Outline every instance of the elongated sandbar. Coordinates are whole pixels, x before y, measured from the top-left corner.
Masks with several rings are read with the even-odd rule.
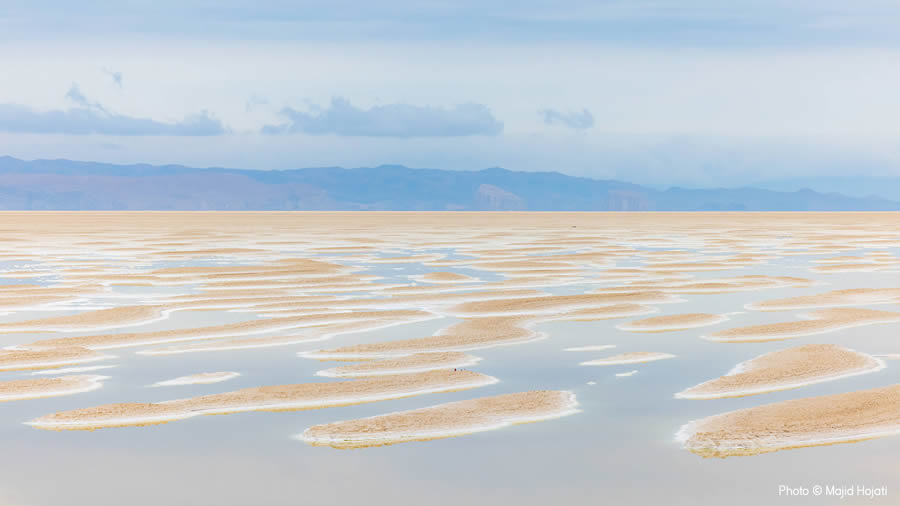
[[[884,368],[884,363],[879,359],[869,355],[831,344],[811,344],[768,353],[739,364],[724,376],[697,385],[676,394],[677,398],[692,399],[709,399],[745,396],[790,389],[877,371]]]
[[[465,370],[449,371],[443,370],[422,373],[375,377],[344,381],[254,387],[230,392],[155,403],[121,403],[59,412],[35,419],[26,423],[37,428],[53,430],[91,430],[101,428],[150,425],[182,420],[202,415],[227,414],[254,411],[283,411],[312,409],[359,404],[426,394],[472,389],[497,382],[497,378]]]
[[[574,394],[568,391],[533,391],[501,395],[443,404],[419,409],[354,420],[330,423],[311,427],[298,436],[300,440],[316,446],[329,446],[342,449],[373,447],[413,441],[423,441],[453,437],[503,428],[513,425],[543,421],[562,417],[576,413],[578,404]]]

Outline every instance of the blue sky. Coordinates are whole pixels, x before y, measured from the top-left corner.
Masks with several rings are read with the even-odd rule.
[[[421,167],[468,169],[501,166],[515,170],[546,170],[664,185],[734,185],[775,178],[817,175],[900,175],[900,93],[900,4],[893,1],[619,1],[425,2],[162,0],[150,2],[33,0],[5,2],[0,18],[0,153],[26,158],[69,158],[126,163],[175,163],[269,169],[315,166],[369,166],[392,162]]]

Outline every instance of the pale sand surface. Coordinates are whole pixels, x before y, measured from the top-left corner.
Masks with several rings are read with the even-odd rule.
[[[859,248],[896,248],[897,214],[869,213],[699,213],[659,214],[575,213],[200,213],[7,213],[2,258],[28,262],[7,272],[23,281],[22,285],[0,285],[0,311],[39,310],[38,316],[1,315],[0,327],[9,333],[32,330],[59,332],[37,338],[9,336],[7,343],[26,343],[0,352],[0,369],[61,367],[110,357],[93,350],[188,341],[139,352],[172,362],[172,353],[231,350],[238,365],[250,348],[300,344],[352,332],[333,349],[303,354],[314,358],[347,360],[389,358],[330,370],[396,372],[425,352],[441,353],[528,342],[545,336],[530,327],[543,322],[561,321],[546,328],[587,327],[563,322],[622,318],[656,311],[656,303],[702,300],[704,295],[769,289],[792,309],[900,302],[897,289],[865,288],[833,298],[829,306],[788,298],[821,278],[845,287],[844,277],[819,273],[900,269],[900,261],[889,252],[854,251]],[[802,322],[771,323],[773,315],[756,315],[764,325],[723,331],[726,335],[709,337],[728,341],[781,339],[799,334],[825,332],[857,325],[898,320],[893,312],[815,312]],[[414,334],[397,328],[398,335],[363,333],[380,327],[446,316],[464,317],[436,333],[424,332],[419,339],[400,339]],[[152,321],[151,307],[165,314],[180,310],[179,319],[210,322],[174,330],[168,321],[148,332],[93,332],[103,326],[120,327]],[[853,368],[830,356],[788,367],[806,383],[823,379],[810,364]],[[725,381],[767,382],[766,378],[738,374],[752,366],[758,375],[778,368],[761,357],[741,364]],[[129,419],[128,424],[166,421],[171,407],[185,401],[144,405],[163,410],[157,418]],[[209,409],[283,409],[266,403],[216,406]],[[765,272],[771,260],[773,273],[805,272],[810,278],[738,274]],[[457,267],[482,269],[486,282],[453,272]],[[625,327],[652,324],[674,324],[662,317],[629,322]],[[215,319],[219,310],[231,313],[227,321],[245,317],[248,321],[223,325]],[[59,375],[87,371],[89,366],[39,372]],[[428,248],[450,249],[469,258],[449,257]],[[43,317],[51,309],[79,315]],[[791,255],[790,265],[774,265],[777,257]],[[425,274],[429,266],[446,266],[438,273]],[[850,257],[817,262],[822,255]],[[871,286],[891,286],[877,277]],[[593,352],[602,345],[574,347]],[[859,274],[861,286],[874,278]],[[123,288],[118,285],[145,286],[152,289]],[[68,337],[68,332],[99,334]],[[698,304],[692,311],[713,311]],[[736,308],[714,309],[727,315]],[[592,342],[609,342],[600,334]],[[494,359],[479,366],[496,366]],[[774,358],[790,363],[788,355]],[[708,379],[723,372],[711,370]]]
[[[525,260],[495,261],[487,262],[475,262],[468,264],[471,268],[498,272],[505,272],[525,270],[527,271],[540,270],[544,270],[551,271],[559,269],[566,270],[571,270],[573,265],[567,262],[533,260],[527,259]]]
[[[851,289],[836,290],[818,294],[768,300],[752,303],[745,306],[749,309],[764,311],[772,311],[834,307],[882,304],[895,304],[900,303],[900,288],[857,288]]]
[[[438,254],[424,254],[422,255],[396,256],[392,257],[372,257],[366,262],[374,264],[393,264],[416,263],[422,263],[439,260],[445,257],[444,255]]]
[[[723,315],[700,313],[690,313],[686,314],[664,315],[626,322],[616,326],[620,329],[633,332],[664,332],[681,330],[714,325],[725,321],[729,318]]]
[[[411,374],[372,377],[347,381],[254,387],[230,392],[156,403],[130,403],[114,404],[54,413],[26,423],[38,428],[56,430],[91,430],[99,428],[149,425],[181,420],[201,415],[228,414],[252,411],[277,411],[315,409],[401,398],[424,394],[465,390],[495,383],[498,379],[475,372],[442,370]]]
[[[32,375],[64,375],[76,373],[81,373],[118,367],[115,365],[99,365],[97,366],[71,367],[45,370],[39,370],[29,373]]]
[[[523,317],[483,317],[467,319],[443,329],[433,336],[420,338],[351,345],[329,350],[319,350],[299,353],[302,357],[318,359],[345,360],[390,357],[428,351],[432,352],[445,351],[465,351],[502,345],[523,343],[539,338],[539,334],[525,327],[531,319]]]
[[[378,329],[411,322],[406,318],[397,318],[379,317],[356,321],[319,325],[301,329],[302,333],[283,336],[274,336],[224,339],[211,342],[206,341],[199,343],[182,344],[139,351],[138,354],[151,355],[165,355],[195,352],[220,351],[274,347],[325,340],[338,335]]]
[[[420,353],[394,358],[370,361],[318,371],[316,375],[328,377],[355,377],[413,373],[433,370],[462,368],[477,364],[481,358],[459,352],[437,352],[435,353]]]
[[[428,293],[397,294],[386,298],[351,298],[334,301],[324,305],[334,309],[406,307],[412,306],[417,308],[426,303],[441,305],[453,304],[466,301],[474,301],[504,297],[513,298],[532,297],[541,293],[535,290],[512,290],[468,291],[464,292],[454,291],[449,292],[444,288],[438,292]],[[323,305],[320,301],[308,302],[260,304],[254,308],[259,311],[269,310],[290,311],[307,311],[311,308]]]
[[[849,264],[838,264],[817,266],[812,268],[810,271],[822,273],[837,273],[860,272],[893,271],[900,268],[900,263],[851,263]]]
[[[750,275],[730,278],[717,278],[700,281],[671,281],[662,279],[654,282],[649,282],[641,285],[643,289],[657,290],[675,294],[705,294],[728,293],[784,287],[797,287],[810,286],[814,282],[805,278],[783,276],[779,277]],[[621,289],[628,289],[630,285],[624,285]]]
[[[549,319],[569,321],[583,321],[583,322],[622,318],[643,315],[653,313],[657,311],[655,307],[638,304],[626,303],[612,305],[577,309],[549,317]]]
[[[93,330],[144,324],[163,318],[163,311],[160,306],[122,306],[85,312],[71,315],[5,323],[0,323],[0,332],[24,332]]]
[[[632,376],[637,373],[638,373],[638,370],[631,370],[631,371],[620,373],[616,373],[615,376],[618,377],[628,377]]]
[[[475,278],[462,274],[450,272],[432,272],[419,276],[421,280],[429,282],[443,283],[464,282],[472,282],[479,281]]]
[[[198,340],[247,335],[272,331],[285,330],[338,322],[376,319],[380,317],[407,317],[415,321],[431,314],[422,311],[408,310],[402,313],[398,311],[373,312],[354,312],[314,314],[255,320],[216,326],[132,333],[126,333],[70,337],[35,341],[27,346],[34,348],[50,348],[62,346],[79,346],[95,350],[156,344],[181,341]]]
[[[665,263],[655,263],[651,265],[652,269],[659,271],[692,272],[690,271],[715,271],[730,270],[736,268],[736,263],[724,262],[703,262],[683,263],[679,262]]]
[[[683,426],[676,436],[688,450],[705,457],[747,456],[787,449],[861,441],[900,433],[900,384],[874,389],[808,398],[794,399],[730,412],[698,420]]]
[[[592,307],[622,303],[631,303],[646,304],[671,302],[678,300],[661,292],[653,291],[639,292],[607,293],[530,297],[523,297],[512,299],[499,299],[469,302],[454,306],[448,309],[449,313],[464,315],[533,314],[545,312],[554,312],[564,309],[573,309],[587,307]]]
[[[745,396],[790,389],[856,375],[878,371],[884,367],[884,363],[872,356],[831,344],[811,344],[768,353],[740,364],[725,376],[705,382],[677,393],[675,397],[687,399],[708,399]]]
[[[762,341],[788,339],[803,336],[827,333],[842,329],[873,324],[900,322],[900,313],[895,312],[850,308],[833,308],[814,311],[803,316],[808,319],[792,321],[757,325],[733,328],[717,332],[703,337],[709,340],[727,342]]]
[[[155,383],[151,386],[157,387],[164,386],[175,386],[201,384],[212,384],[226,381],[234,378],[240,376],[240,373],[227,371],[222,372],[198,373],[180,377]]]
[[[0,382],[0,402],[63,396],[91,391],[102,387],[102,381],[109,377],[93,375],[72,375],[53,378],[25,379]]]
[[[576,413],[578,404],[573,392],[565,391],[530,391],[454,402],[424,408],[360,419],[337,422],[310,427],[297,438],[310,444],[345,449],[389,445],[403,442],[432,440],[503,428],[511,425],[543,421]]]
[[[615,348],[617,345],[589,345],[585,346],[564,348],[563,351],[575,352],[594,351],[600,351],[608,349]]]
[[[581,362],[580,365],[589,366],[600,366],[617,365],[649,362],[667,359],[675,358],[674,354],[655,352],[629,352],[608,357]]]
[[[46,369],[70,365],[86,363],[114,358],[113,356],[105,354],[85,348],[79,347],[60,346],[43,349],[0,349],[0,371],[11,370],[40,369]]]

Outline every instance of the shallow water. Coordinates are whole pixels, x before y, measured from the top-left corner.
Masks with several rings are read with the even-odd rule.
[[[89,365],[117,365],[97,373],[111,376],[100,390],[65,397],[0,403],[0,439],[5,443],[0,465],[0,505],[46,505],[75,504],[107,505],[210,504],[220,505],[343,504],[448,505],[471,504],[682,504],[686,505],[831,504],[900,504],[900,437],[726,459],[704,459],[681,448],[673,436],[683,424],[702,417],[782,400],[858,390],[900,383],[900,361],[891,361],[879,372],[784,391],[740,398],[699,401],[674,399],[675,392],[726,373],[736,364],[770,351],[810,343],[834,343],[872,354],[900,353],[899,324],[872,325],[782,341],[755,343],[719,343],[700,339],[702,335],[730,327],[791,320],[808,311],[749,312],[742,306],[757,301],[855,287],[897,287],[900,272],[824,273],[809,272],[810,259],[867,252],[862,250],[834,254],[786,257],[728,271],[690,272],[696,280],[755,274],[807,277],[823,282],[816,287],[771,289],[724,294],[677,294],[684,302],[658,305],[657,315],[698,312],[731,313],[730,320],[710,327],[652,334],[626,332],[615,327],[631,318],[586,322],[546,322],[534,327],[548,336],[538,341],[470,351],[484,360],[469,368],[501,379],[497,384],[471,390],[320,410],[197,417],[159,426],[60,432],[37,430],[21,423],[54,412],[116,402],[154,402],[255,386],[340,380],[316,376],[316,371],[342,364],[299,358],[297,352],[352,344],[429,336],[459,319],[447,317],[340,336],[326,341],[266,348],[153,356],[135,354],[158,346],[132,347],[105,351],[118,358]],[[452,401],[536,389],[573,390],[582,412],[565,418],[442,440],[354,450],[313,447],[291,438],[312,425],[418,408]],[[174,311],[167,320],[121,329],[121,333],[225,324],[254,318],[252,312]],[[377,274],[383,283],[409,282],[407,276],[437,271],[459,272],[491,282],[504,276],[469,268],[374,264],[358,274]],[[779,486],[806,487],[837,485],[888,487],[887,498],[779,497]],[[678,357],[653,363],[598,367],[578,366],[580,361],[634,351],[668,352]],[[153,383],[200,372],[236,371],[242,376],[219,384],[149,388]],[[172,287],[121,287],[89,301],[99,304],[117,304],[116,293],[153,296],[195,292],[196,285]],[[4,315],[0,321],[16,321],[77,312],[72,305]],[[60,335],[54,333],[0,334],[0,347]],[[538,288],[552,294],[583,293],[602,285],[590,283]],[[207,258],[181,262],[158,262],[140,269],[213,263]],[[445,248],[417,249],[413,240],[406,250],[389,254],[453,253]],[[617,348],[594,352],[563,352],[563,348],[609,344]],[[0,372],[0,380],[34,377],[30,371]],[[617,268],[643,264],[639,259],[616,260]],[[214,263],[250,264],[253,259],[238,258]],[[897,310],[896,305],[875,305],[872,309]],[[216,245],[205,239],[196,249]],[[637,369],[631,377],[615,375]],[[655,227],[645,235],[662,234]]]

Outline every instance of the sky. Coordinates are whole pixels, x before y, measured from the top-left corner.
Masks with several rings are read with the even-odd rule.
[[[900,30],[900,3],[895,1],[777,0],[579,1],[387,1],[189,0],[122,1],[5,0],[0,21],[0,154],[24,158],[63,158],[121,163],[170,163],[262,169],[399,164],[415,167],[470,170],[498,166],[513,170],[548,171],[666,186],[733,186],[778,179],[831,176],[900,176]]]

